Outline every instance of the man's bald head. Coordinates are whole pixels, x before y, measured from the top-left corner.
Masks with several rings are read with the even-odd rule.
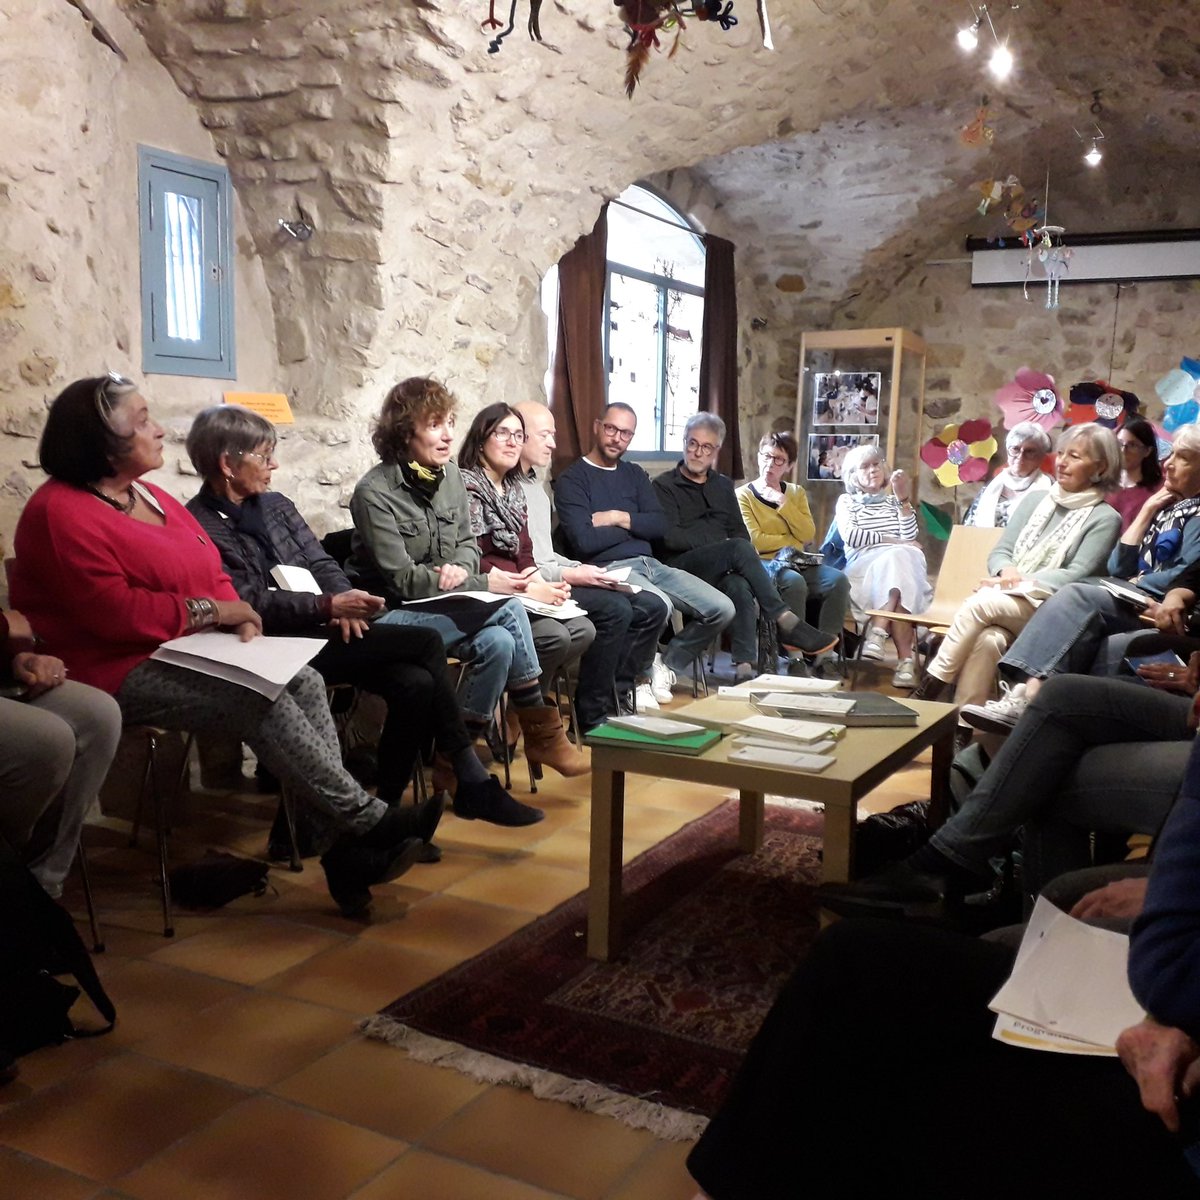
[[[555,446],[555,423],[553,414],[546,405],[538,401],[524,400],[514,405],[525,424],[526,436],[521,459],[522,469],[543,468],[550,464]]]

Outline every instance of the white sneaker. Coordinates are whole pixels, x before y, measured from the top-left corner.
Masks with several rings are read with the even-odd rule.
[[[642,713],[653,710],[658,711],[660,706],[650,682],[637,684],[635,691],[635,701],[638,712]]]
[[[861,650],[861,658],[870,661],[880,661],[885,657],[887,634],[882,630],[877,628],[867,631]]]
[[[893,687],[910,689],[916,686],[915,660],[910,657],[899,661],[892,678]]]
[[[673,698],[673,687],[676,682],[676,673],[665,666],[661,654],[656,654],[653,661],[651,673],[651,686],[654,696],[659,703],[669,703]]]
[[[1010,685],[1002,681],[999,686],[1002,694],[998,699],[989,701],[982,705],[964,705],[960,710],[960,718],[976,729],[1004,735],[1010,733],[1029,704],[1025,683]]]

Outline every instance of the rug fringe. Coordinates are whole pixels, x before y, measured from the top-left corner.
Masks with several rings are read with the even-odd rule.
[[[563,1102],[588,1111],[616,1119],[633,1128],[645,1129],[661,1140],[695,1141],[708,1125],[707,1118],[618,1092],[600,1085],[568,1077],[467,1048],[458,1044],[424,1034],[391,1018],[378,1014],[361,1021],[359,1027],[364,1034],[403,1049],[415,1060],[455,1070],[479,1082],[525,1088],[538,1098]]]

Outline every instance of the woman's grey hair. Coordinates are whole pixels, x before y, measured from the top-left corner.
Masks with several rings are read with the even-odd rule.
[[[1190,424],[1182,427],[1175,432],[1172,443],[1172,449],[1181,448],[1200,453],[1200,426]]]
[[[219,479],[222,473],[220,460],[223,453],[238,456],[254,451],[264,443],[273,450],[277,436],[275,428],[269,421],[251,410],[241,406],[222,404],[207,408],[197,415],[187,435],[186,449],[193,466],[201,477],[207,480]]]
[[[888,470],[887,461],[877,445],[869,443],[852,448],[843,459],[842,476],[845,489],[850,494],[862,494],[865,490],[860,479],[861,470],[869,463],[879,462],[886,477]]]
[[[719,446],[723,444],[726,434],[726,425],[722,418],[715,414],[704,411],[693,414],[687,421],[683,431],[683,440],[685,444],[688,439],[696,429],[707,429],[711,431]]]
[[[1035,442],[1040,446],[1042,455],[1049,454],[1053,447],[1052,440],[1044,428],[1034,422],[1028,421],[1018,423],[1008,433],[1005,439],[1006,452],[1011,453],[1028,442]]]
[[[1101,464],[1098,475],[1092,482],[1098,487],[1106,491],[1115,489],[1119,485],[1122,462],[1120,446],[1113,431],[1095,422],[1067,427],[1059,436],[1056,449],[1060,454],[1077,441],[1081,441],[1088,456]]]

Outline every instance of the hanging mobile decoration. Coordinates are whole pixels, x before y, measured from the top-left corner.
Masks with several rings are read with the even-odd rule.
[[[994,139],[995,133],[994,128],[986,122],[989,115],[988,98],[984,96],[973,120],[961,128],[959,134],[959,140],[964,146],[981,149],[991,145]]]
[[[1034,261],[1039,262],[1047,278],[1047,295],[1045,306],[1048,310],[1059,307],[1059,287],[1062,277],[1068,271],[1072,250],[1061,243],[1065,227],[1054,225],[1044,225],[1023,234],[1021,239],[1027,250],[1023,291],[1026,300],[1030,299],[1028,291],[1028,286],[1034,270]]]

